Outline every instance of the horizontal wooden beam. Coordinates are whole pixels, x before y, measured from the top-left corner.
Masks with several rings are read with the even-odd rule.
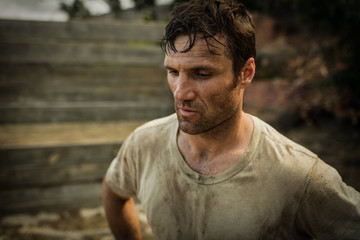
[[[60,41],[92,41],[103,42],[110,41],[125,42],[129,41],[134,42],[159,42],[164,32],[165,24],[157,23],[133,23],[129,22],[125,23],[113,21],[112,22],[96,21],[87,21],[83,20],[79,21],[59,22],[29,21],[5,20],[0,20],[0,41],[11,41],[21,39],[27,39],[27,41],[35,41],[42,40],[51,41],[55,40]]]
[[[99,182],[103,177],[111,161],[115,156],[121,145],[121,142],[113,142],[115,143],[93,144],[54,145],[56,146],[12,147],[0,148],[0,189],[22,189],[34,187],[43,187]]]
[[[101,182],[94,183],[88,183],[57,186],[45,187],[38,187],[22,189],[18,189],[0,190],[0,216],[5,214],[26,212],[50,211],[55,210],[74,209],[100,206],[102,202],[101,195]]]

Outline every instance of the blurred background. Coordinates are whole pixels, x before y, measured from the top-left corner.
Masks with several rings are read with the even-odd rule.
[[[163,67],[163,55],[159,43],[171,10],[176,1],[166,0],[0,0],[0,211],[0,239],[112,239],[105,220],[101,200],[101,182],[107,168],[124,140],[136,127],[149,120],[173,113],[173,102],[166,80],[166,73]],[[360,9],[358,0],[301,0],[244,0],[256,24],[257,40],[256,77],[246,92],[244,110],[261,118],[276,127],[280,132],[318,154],[320,158],[338,170],[345,182],[360,191],[360,86],[358,79],[360,50],[359,45]],[[151,230],[146,223],[146,217],[139,203],[137,203],[145,239],[152,239]]]

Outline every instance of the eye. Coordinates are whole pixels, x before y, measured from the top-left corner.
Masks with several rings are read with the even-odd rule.
[[[211,74],[209,73],[203,72],[200,72],[196,73],[196,76],[197,78],[205,80],[210,78],[211,76]]]
[[[170,70],[169,68],[168,73],[168,75],[171,76],[178,76],[178,71],[174,70]]]

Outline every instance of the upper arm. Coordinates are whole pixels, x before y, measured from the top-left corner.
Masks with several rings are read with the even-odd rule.
[[[137,182],[138,170],[137,163],[139,159],[136,149],[135,141],[131,135],[123,144],[120,149],[115,159],[111,163],[106,173],[104,181],[106,185],[105,187],[111,189],[112,192],[117,194],[118,196],[122,196],[126,198],[129,198],[137,195]]]
[[[110,189],[105,179],[103,182],[103,198],[105,211],[109,226],[116,239],[142,239],[141,229],[135,205],[133,198],[124,197],[117,194]]]
[[[121,196],[113,191],[109,186],[106,180],[106,179],[103,180],[102,189],[102,194],[104,202],[111,200],[126,201],[130,199],[129,197]]]
[[[318,159],[318,163],[312,173],[308,187],[300,205],[297,217],[297,223],[309,234],[318,239],[360,239],[360,193],[345,184],[336,170]]]

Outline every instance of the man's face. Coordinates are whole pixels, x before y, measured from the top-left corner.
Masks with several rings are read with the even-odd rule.
[[[222,124],[224,124],[241,110],[241,90],[239,85],[234,86],[234,75],[232,69],[232,62],[225,52],[224,46],[214,40],[209,40],[213,46],[211,46],[211,53],[205,40],[201,38],[197,38],[194,46],[188,53],[181,53],[181,50],[185,49],[188,43],[188,36],[179,36],[174,43],[178,53],[171,51],[166,55],[164,63],[165,67],[168,71],[168,83],[173,94],[175,102],[175,109],[178,117],[180,129],[184,132],[190,134],[197,134],[204,133]],[[222,43],[224,39],[219,38]]]

